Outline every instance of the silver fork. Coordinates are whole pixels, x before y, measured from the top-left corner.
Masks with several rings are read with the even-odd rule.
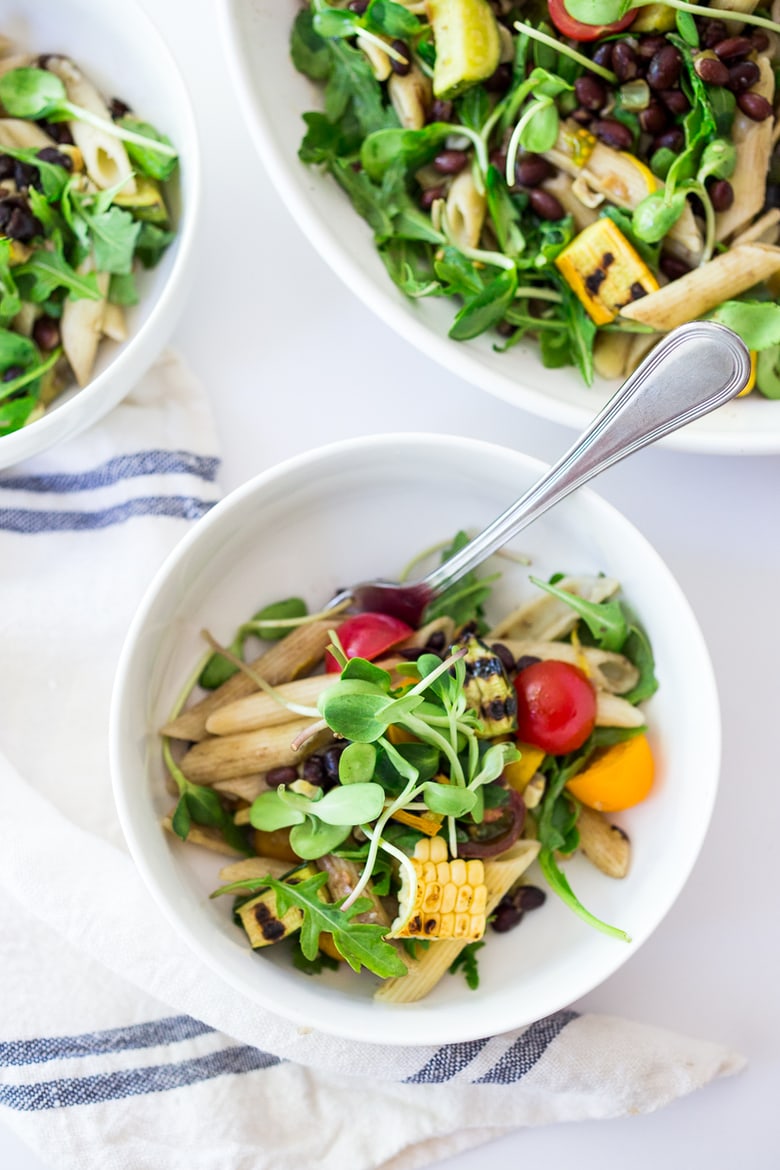
[[[336,605],[350,599],[355,610],[385,612],[417,626],[427,605],[448,588],[566,496],[624,458],[729,401],[745,387],[750,375],[750,358],[745,344],[730,329],[712,322],[692,322],[669,333],[616,392],[585,432],[539,480],[450,560],[415,582],[402,584],[386,580],[365,581],[339,592],[328,605]]]

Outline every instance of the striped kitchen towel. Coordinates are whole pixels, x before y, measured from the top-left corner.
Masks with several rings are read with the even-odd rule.
[[[322,1170],[412,1170],[519,1126],[647,1112],[742,1066],[739,1057],[719,1047],[620,1019],[565,1010],[515,1033],[439,1047],[382,1048],[317,1034],[262,1011],[225,986],[174,936],[147,893],[125,848],[114,810],[108,770],[107,725],[113,673],[125,631],[146,586],[172,546],[218,498],[214,429],[201,390],[174,357],[166,357],[123,404],[91,431],[21,467],[0,473],[0,938],[0,1122],[5,1121],[57,1170],[294,1170],[315,1165]]]

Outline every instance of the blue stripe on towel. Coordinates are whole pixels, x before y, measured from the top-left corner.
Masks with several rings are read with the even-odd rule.
[[[439,1049],[434,1055],[418,1072],[407,1078],[404,1083],[442,1083],[451,1079],[472,1061],[488,1042],[488,1038],[473,1041],[449,1044]]]
[[[211,1027],[187,1015],[179,1015],[125,1027],[68,1036],[43,1037],[34,1039],[0,1042],[0,1067],[25,1066],[56,1060],[91,1056],[177,1043],[213,1032]]]
[[[213,507],[217,501],[180,496],[153,496],[129,500],[99,511],[40,511],[28,509],[0,509],[0,529],[23,534],[58,531],[92,531],[123,523],[135,517],[155,515],[188,520],[197,520]]]
[[[113,485],[122,480],[148,475],[171,474],[190,474],[211,483],[215,481],[220,461],[217,457],[201,455],[183,450],[174,451],[161,449],[136,452],[115,457],[91,470],[77,473],[60,472],[37,475],[0,475],[0,489],[25,491],[37,493],[67,493],[93,490]]]
[[[176,1063],[75,1078],[66,1078],[33,1084],[0,1086],[0,1105],[26,1112],[85,1105],[177,1089],[225,1075],[241,1074],[281,1064],[280,1058],[250,1046],[236,1046],[201,1057]]]
[[[551,1043],[570,1022],[578,1017],[579,1013],[565,1009],[532,1024],[524,1032],[505,1052],[492,1068],[475,1080],[474,1084],[511,1084],[525,1076],[542,1057]]]

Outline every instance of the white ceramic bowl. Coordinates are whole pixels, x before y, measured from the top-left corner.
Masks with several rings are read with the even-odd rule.
[[[461,978],[446,978],[426,1000],[408,1007],[388,1007],[372,1002],[373,977],[330,973],[312,979],[280,963],[272,949],[253,955],[241,930],[232,924],[228,899],[207,900],[217,883],[218,857],[169,838],[159,825],[169,807],[157,733],[203,649],[202,628],[227,641],[236,625],[263,604],[284,596],[303,595],[312,608],[320,606],[342,585],[378,575],[394,576],[413,555],[463,528],[479,530],[534,480],[543,468],[536,461],[504,448],[450,436],[393,435],[348,441],[302,455],[256,477],[214,508],[180,543],[150,587],[129,632],[117,674],[111,724],[112,771],[120,817],[133,856],[155,899],[190,946],[228,983],[259,1004],[307,1025],[352,1038],[393,1044],[434,1043],[475,1038],[525,1024],[574,1001],[632,958],[675,901],[698,854],[710,818],[719,767],[719,710],[710,662],[693,614],[669,571],[643,537],[616,511],[587,490],[577,493],[516,539],[515,546],[533,557],[531,570],[504,557],[490,610],[496,617],[529,592],[527,573],[602,571],[617,577],[652,637],[661,687],[646,709],[658,766],[658,780],[648,801],[619,817],[634,842],[631,874],[621,882],[603,876],[581,857],[566,865],[570,881],[590,910],[631,933],[632,944],[613,940],[585,925],[552,896],[513,933],[490,936],[480,955],[481,986],[470,992]]]
[[[135,0],[125,0],[119,5],[97,0],[0,0],[0,31],[27,52],[56,52],[71,56],[106,97],[120,96],[140,115],[169,135],[180,154],[178,178],[169,185],[177,236],[157,267],[139,277],[140,303],[128,311],[129,338],[122,344],[104,340],[100,347],[93,378],[84,389],[74,387],[59,397],[39,420],[0,439],[0,468],[10,466],[73,436],[99,419],[125,396],[158,355],[173,330],[186,295],[200,201],[200,157],[195,122],[187,90],[173,58],[155,26]]]
[[[592,419],[619,384],[598,379],[592,388],[585,388],[576,369],[545,370],[533,342],[519,344],[503,355],[493,351],[494,337],[485,335],[465,344],[452,341],[446,336],[454,315],[454,304],[446,298],[407,299],[394,285],[374,248],[371,231],[335,182],[317,168],[302,164],[296,155],[305,129],[301,117],[305,111],[322,109],[322,91],[294,69],[289,56],[289,34],[299,0],[218,0],[223,38],[239,104],[256,146],[287,208],[326,261],[366,306],[403,337],[453,373],[527,411],[580,430]],[[731,403],[663,440],[664,445],[684,450],[718,453],[763,453],[780,451],[780,404],[755,394]]]

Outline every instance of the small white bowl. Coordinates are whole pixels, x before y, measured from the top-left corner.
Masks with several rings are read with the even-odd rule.
[[[83,389],[74,386],[55,400],[40,419],[0,439],[0,468],[11,466],[73,436],[99,419],[124,397],[156,358],[173,330],[186,297],[200,202],[200,155],[195,121],[187,90],[172,55],[155,26],[135,0],[124,0],[120,5],[95,0],[0,0],[0,32],[26,52],[68,54],[106,97],[120,96],[141,116],[170,137],[180,154],[178,176],[169,186],[176,237],[157,266],[139,276],[140,303],[127,311],[129,338],[121,343],[104,340],[99,348],[94,375]]]
[[[582,431],[616,390],[618,382],[599,379],[588,389],[575,368],[545,369],[534,342],[516,344],[507,354],[494,351],[495,336],[484,335],[463,344],[447,337],[456,310],[450,298],[407,299],[392,282],[374,246],[372,232],[334,180],[317,167],[304,165],[297,154],[305,130],[302,114],[323,108],[323,91],[294,68],[289,53],[290,32],[298,5],[297,0],[218,0],[223,41],[240,108],[256,146],[286,206],[318,252],[360,300],[397,333],[452,373],[526,411]],[[664,445],[682,450],[728,454],[752,454],[780,452],[780,405],[756,393],[734,401],[660,441]]]
[[[231,919],[229,899],[207,899],[218,883],[219,857],[170,838],[159,825],[170,808],[157,733],[204,647],[199,631],[206,627],[224,642],[247,615],[280,596],[303,595],[311,607],[320,607],[341,586],[379,575],[393,577],[415,554],[463,528],[477,531],[535,481],[543,465],[509,449],[451,436],[393,435],[352,440],[299,456],[253,479],[214,508],[178,546],[154,580],[132,624],[117,672],[110,733],[112,774],[119,813],[132,854],[153,896],[188,945],[225,981],[256,1003],[303,1024],[354,1039],[392,1044],[453,1042],[509,1030],[544,1016],[585,994],[633,956],[674,903],[698,855],[711,814],[719,770],[719,711],[711,664],[694,616],[671,574],[646,540],[615,510],[585,489],[554,509],[513,543],[533,558],[530,569],[504,557],[489,612],[496,618],[531,591],[526,575],[602,571],[621,580],[625,596],[644,622],[654,645],[660,688],[646,708],[658,769],[657,783],[645,803],[617,817],[633,840],[632,870],[622,882],[604,877],[580,856],[566,864],[569,880],[589,910],[630,932],[632,944],[608,938],[578,920],[554,895],[509,935],[490,934],[480,956],[481,985],[475,993],[460,978],[446,976],[428,998],[409,1007],[387,1006],[373,1002],[374,977],[341,972],[310,978],[281,963],[273,948],[255,955]]]

